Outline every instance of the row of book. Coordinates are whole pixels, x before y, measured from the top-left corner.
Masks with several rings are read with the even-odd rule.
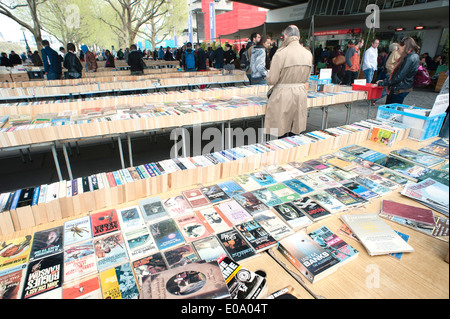
[[[71,181],[62,181],[40,186],[42,193],[46,192],[49,196],[40,196],[42,200],[33,203],[29,197],[27,203],[19,206],[12,214],[8,214],[12,205],[6,206],[2,214],[4,221],[0,224],[1,230],[5,234],[62,218],[71,216],[75,213],[80,214],[167,191],[175,187],[186,187],[198,183],[203,184],[257,170],[262,166],[279,163],[286,163],[317,154],[325,149],[331,149],[367,140],[368,129],[354,125],[350,125],[326,130],[322,132],[316,131],[296,136],[228,149],[197,156],[166,160],[137,166],[111,172],[106,172],[78,178]],[[98,186],[91,191],[90,184]]]
[[[104,72],[96,72],[96,77],[84,77],[77,79],[46,80],[39,80],[23,82],[6,82],[0,83],[0,88],[19,88],[42,87],[47,87],[76,86],[84,84],[125,81],[132,81],[150,79],[181,78],[203,76],[218,75],[222,73],[218,70],[211,70],[200,73],[196,72],[179,72],[175,69],[146,69],[143,75],[134,76],[130,75],[130,71],[115,71],[106,73]]]
[[[245,82],[247,78],[244,73],[234,73],[230,75],[213,75],[207,76],[197,72],[198,76],[174,78],[148,79],[133,81],[105,82],[99,83],[83,84],[72,86],[31,87],[27,88],[20,87],[12,88],[0,88],[0,98],[5,99],[11,97],[34,98],[44,96],[53,96],[77,94],[89,94],[106,91],[136,90],[143,89],[149,89],[161,87],[180,86],[223,83],[234,82]]]

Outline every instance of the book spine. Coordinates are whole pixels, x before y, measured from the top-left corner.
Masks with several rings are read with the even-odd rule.
[[[33,206],[37,204],[38,202],[40,190],[40,186],[37,186],[34,190],[32,202],[31,206]]]

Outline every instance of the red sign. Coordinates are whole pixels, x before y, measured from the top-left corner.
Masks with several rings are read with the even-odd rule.
[[[340,30],[322,31],[314,32],[314,36],[318,36],[333,35],[350,34],[355,33],[353,34],[361,33],[362,29],[360,28],[356,28],[358,29],[344,29]]]

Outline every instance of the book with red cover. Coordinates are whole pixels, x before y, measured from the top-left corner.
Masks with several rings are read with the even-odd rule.
[[[432,210],[418,207],[404,204],[398,202],[387,200],[382,200],[381,212],[390,215],[406,219],[420,223],[431,225],[435,225],[435,221],[434,216]]]
[[[200,190],[201,189],[190,189],[192,190],[183,191],[182,194],[191,207],[195,209],[198,208],[209,206],[211,205],[211,203],[208,199]]]
[[[120,229],[120,226],[117,213],[115,209],[108,210],[93,214],[91,216],[92,233],[94,237],[96,237],[108,233],[115,231]]]

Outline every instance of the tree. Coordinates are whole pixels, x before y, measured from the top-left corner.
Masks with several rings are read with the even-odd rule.
[[[162,10],[163,5],[168,1],[166,0],[102,0],[105,2],[112,8],[115,13],[117,23],[111,23],[111,20],[106,20],[100,15],[98,18],[116,31],[119,37],[119,43],[128,45],[134,43],[137,35],[141,28],[151,20],[167,14],[167,10]]]
[[[48,0],[0,0],[0,14],[7,16],[32,33],[35,39],[37,48],[41,48],[42,44],[41,23],[39,19],[38,11],[41,5],[45,3]]]

